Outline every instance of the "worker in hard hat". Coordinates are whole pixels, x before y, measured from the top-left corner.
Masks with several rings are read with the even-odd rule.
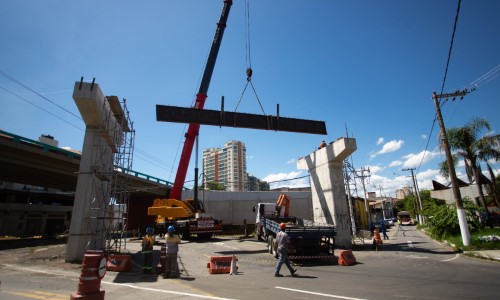
[[[326,142],[323,140],[322,139],[320,146],[317,148],[319,149],[323,148],[327,146]]]
[[[175,234],[175,226],[169,226],[167,230],[166,239],[166,256],[165,269],[164,278],[179,278],[179,269],[177,261],[179,247],[177,246],[182,242],[178,235]]]
[[[144,256],[143,269],[143,273],[147,274],[151,274],[152,272],[153,258],[153,246],[155,242],[154,239],[153,232],[153,228],[151,227],[147,227],[146,230],[146,234],[143,239],[142,242],[142,252]]]
[[[283,263],[285,263],[290,272],[292,276],[295,276],[297,270],[292,268],[291,264],[288,258],[288,253],[290,245],[290,239],[288,235],[285,231],[286,227],[286,223],[280,223],[280,232],[276,236],[275,247],[277,248],[277,252],[279,256],[277,265],[275,271],[275,277],[284,277],[280,272],[281,267]]]

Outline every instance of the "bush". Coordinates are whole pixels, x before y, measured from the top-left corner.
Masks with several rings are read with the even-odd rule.
[[[432,237],[439,239],[446,239],[453,236],[460,235],[460,228],[455,204],[437,205],[438,204],[428,207],[424,213],[427,215],[428,219],[429,230],[428,230]],[[469,200],[464,198],[463,205],[465,212],[468,226],[471,233],[477,232],[481,227],[481,223],[478,212],[480,210],[479,207]]]

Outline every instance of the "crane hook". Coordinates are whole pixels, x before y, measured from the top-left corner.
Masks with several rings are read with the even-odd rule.
[[[246,73],[248,82],[249,80],[250,82],[252,75],[253,71],[250,67],[248,69],[247,67]]]

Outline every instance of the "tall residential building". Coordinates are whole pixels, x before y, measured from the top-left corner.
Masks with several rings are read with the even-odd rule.
[[[232,140],[225,143],[223,148],[208,148],[203,150],[203,159],[204,188],[207,189],[207,182],[214,182],[225,185],[227,191],[246,191],[247,176],[246,167],[246,149],[243,142]]]

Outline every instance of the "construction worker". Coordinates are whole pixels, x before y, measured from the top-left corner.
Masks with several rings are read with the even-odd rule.
[[[146,230],[146,234],[143,239],[142,242],[142,253],[144,254],[143,273],[147,274],[151,274],[152,272],[153,258],[153,246],[155,242],[154,240],[152,227],[147,227]]]
[[[296,269],[293,269],[288,258],[288,254],[290,243],[290,239],[288,235],[285,231],[286,225],[285,223],[280,223],[280,232],[276,236],[275,246],[276,246],[279,257],[277,265],[275,271],[275,277],[283,277],[283,275],[279,273],[281,268],[282,264],[285,263],[290,272],[292,276],[296,276]]]
[[[402,224],[402,219],[400,218],[398,218],[398,229],[396,234],[401,230],[403,232],[403,236],[405,236],[405,232],[403,227]]]
[[[177,261],[178,251],[179,247],[177,246],[182,242],[178,235],[175,234],[175,226],[169,226],[167,230],[166,239],[166,254],[165,271],[164,278],[179,278],[179,269]]]
[[[323,140],[322,139],[320,146],[317,148],[319,149],[323,148],[327,146],[325,141]]]

